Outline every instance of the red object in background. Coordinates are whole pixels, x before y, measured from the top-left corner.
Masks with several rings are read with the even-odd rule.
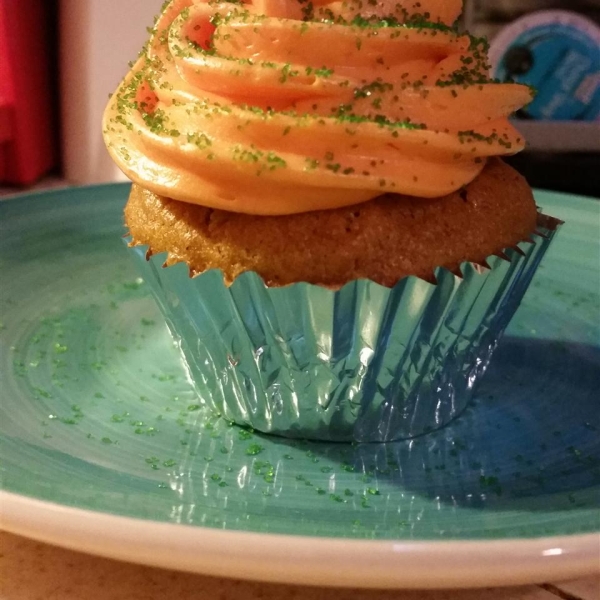
[[[48,6],[46,0],[0,0],[0,182],[26,185],[34,182],[56,165],[54,120],[51,91],[51,77]]]

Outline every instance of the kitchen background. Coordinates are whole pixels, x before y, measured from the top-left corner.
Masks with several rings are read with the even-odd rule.
[[[0,0],[0,191],[18,191],[35,185],[96,183],[123,179],[105,150],[101,134],[101,117],[108,96],[128,69],[127,57],[134,59],[147,36],[146,30],[164,0]],[[518,125],[529,140],[529,150],[509,160],[537,187],[600,196],[600,0],[467,0],[462,25],[473,33],[490,37],[495,76],[534,84],[539,90],[538,99],[518,116]]]

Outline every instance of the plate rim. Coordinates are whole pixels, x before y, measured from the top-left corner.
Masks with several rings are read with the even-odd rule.
[[[389,589],[450,589],[518,585],[573,579],[600,573],[600,533],[526,539],[437,541],[364,540],[228,530],[126,517],[58,504],[0,490],[0,528],[8,532],[72,550],[127,562],[205,575],[286,584]]]

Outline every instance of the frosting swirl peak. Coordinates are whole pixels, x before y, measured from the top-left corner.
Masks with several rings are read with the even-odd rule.
[[[151,40],[111,100],[105,113],[104,134],[109,151],[122,170],[134,181],[155,192],[182,201],[232,211],[259,214],[288,214],[355,204],[391,191],[426,198],[443,196],[470,182],[481,172],[487,156],[512,154],[522,149],[525,143],[506,117],[532,100],[529,88],[515,84],[502,84],[489,80],[486,42],[458,33],[450,26],[460,14],[460,0],[405,0],[393,3],[388,0],[256,0],[244,4],[198,0],[174,0],[167,2],[152,31]]]

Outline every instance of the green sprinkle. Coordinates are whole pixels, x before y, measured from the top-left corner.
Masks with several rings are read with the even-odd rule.
[[[251,444],[246,450],[246,454],[249,455],[254,456],[259,454],[263,451],[263,447],[257,444]]]
[[[316,169],[319,165],[319,161],[315,159],[310,158],[306,158],[305,161],[307,165],[304,170],[306,171],[308,170],[312,170]]]
[[[244,441],[253,438],[253,433],[245,429],[240,429],[238,433],[238,437],[240,441]]]
[[[333,73],[334,71],[331,69],[324,67],[322,67],[322,68],[314,70],[314,74],[319,77],[325,78],[329,78]]]
[[[163,374],[159,376],[158,377],[158,381],[163,382],[172,381],[177,378],[173,375],[167,374]]]

